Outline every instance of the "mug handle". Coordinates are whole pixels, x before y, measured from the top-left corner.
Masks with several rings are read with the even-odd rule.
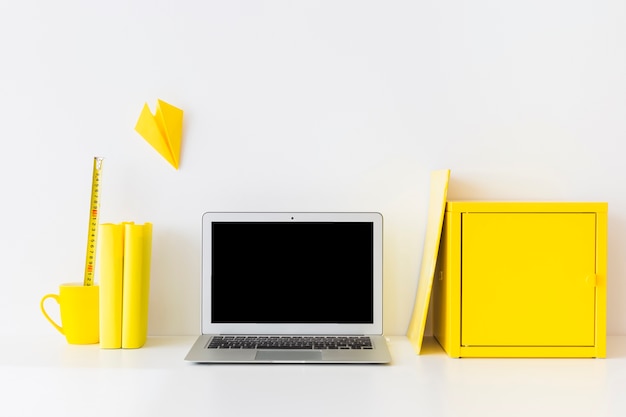
[[[58,304],[60,305],[59,295],[55,294],[47,294],[41,299],[40,304],[40,308],[46,319],[62,334],[64,334],[62,327],[57,324],[47,313],[44,306],[44,301],[49,298],[51,298],[55,299]]]

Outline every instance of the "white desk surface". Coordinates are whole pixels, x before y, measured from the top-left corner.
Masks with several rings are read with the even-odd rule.
[[[195,337],[151,337],[143,348],[135,350],[101,350],[98,345],[82,346],[68,345],[59,337],[4,339],[0,344],[0,416],[182,416],[313,416],[317,417],[418,416],[626,416],[626,337],[609,337],[607,359],[450,359],[432,338],[426,338],[422,355],[415,355],[407,339],[399,336],[388,338],[394,362],[389,365],[197,365],[182,361]]]

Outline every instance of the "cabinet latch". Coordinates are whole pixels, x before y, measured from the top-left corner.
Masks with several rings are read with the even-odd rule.
[[[585,282],[589,285],[594,287],[597,286],[597,275],[595,274],[590,274],[585,278]]]

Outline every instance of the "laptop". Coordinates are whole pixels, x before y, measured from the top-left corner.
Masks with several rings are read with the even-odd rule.
[[[383,219],[380,213],[294,213],[206,212],[202,218],[202,265],[201,334],[185,357],[186,361],[202,363],[389,363],[391,358],[383,331],[382,317],[383,309],[382,243]]]

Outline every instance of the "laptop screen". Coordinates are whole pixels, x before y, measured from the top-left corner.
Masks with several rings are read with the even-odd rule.
[[[211,301],[213,323],[373,323],[373,225],[369,222],[213,222],[212,226]]]
[[[318,333],[322,332],[343,333],[382,329],[382,217],[377,213],[204,213],[203,222],[203,332]]]

